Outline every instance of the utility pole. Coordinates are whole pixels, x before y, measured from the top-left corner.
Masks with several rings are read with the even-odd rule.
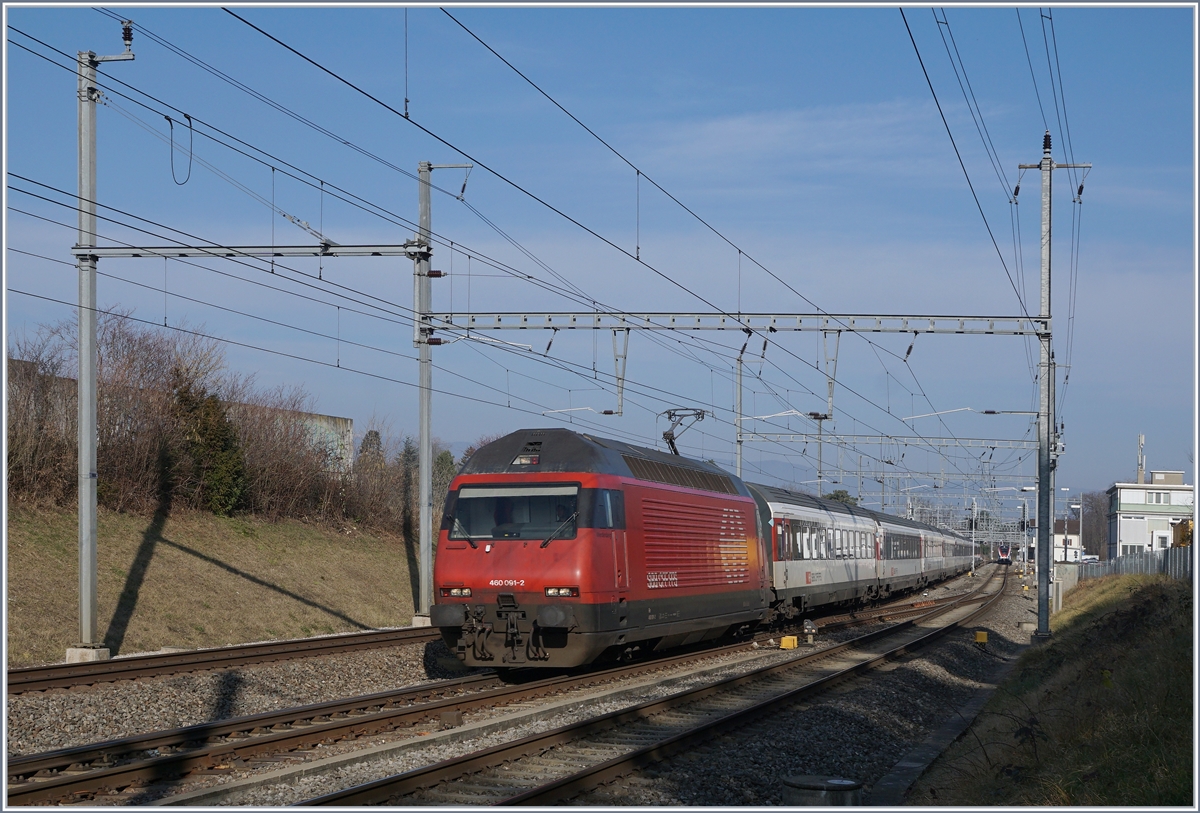
[[[67,662],[107,660],[110,653],[98,640],[97,631],[97,315],[96,255],[76,252],[79,296],[78,327],[79,369],[77,390],[78,440],[79,600],[79,644],[67,650]],[[124,53],[100,57],[91,51],[77,52],[78,145],[78,231],[76,248],[94,248],[96,244],[96,104],[100,94],[96,87],[96,69],[100,63],[132,60],[132,21],[123,21]]]
[[[976,529],[978,521],[978,516],[976,498],[972,496],[972,521],[971,528],[972,532],[971,536],[972,552],[972,564],[971,569],[974,570],[975,564],[976,536]]]
[[[835,331],[834,355],[830,356],[828,346],[828,331],[823,331],[822,340],[825,373],[827,380],[827,408],[825,412],[808,412],[806,416],[817,422],[818,427],[817,440],[817,497],[823,496],[823,422],[833,418],[834,383],[835,385],[837,359],[841,330]]]
[[[742,476],[743,446],[742,426],[743,406],[742,400],[743,394],[743,355],[746,348],[748,341],[739,353],[736,360],[735,389],[735,428],[736,442],[735,446],[736,474],[739,480]]]
[[[418,450],[419,512],[419,593],[414,625],[429,625],[429,607],[432,603],[432,445],[431,422],[432,372],[431,346],[441,344],[441,339],[432,336],[430,278],[442,276],[441,272],[431,272],[431,171],[440,168],[473,168],[471,164],[436,165],[423,161],[418,163],[419,215],[417,242],[427,248],[414,256],[414,344],[419,350],[419,446]]]
[[[1039,334],[1040,351],[1039,374],[1039,411],[1037,425],[1039,447],[1038,451],[1037,550],[1038,627],[1033,636],[1035,641],[1047,641],[1051,635],[1049,627],[1053,489],[1052,481],[1053,457],[1057,452],[1057,437],[1053,399],[1053,374],[1050,319],[1051,313],[1052,171],[1057,168],[1090,168],[1092,164],[1056,164],[1052,158],[1050,133],[1047,129],[1043,139],[1043,155],[1039,164],[1019,165],[1020,169],[1039,169],[1041,173],[1041,278],[1040,316],[1042,328]]]
[[[1022,511],[1021,532],[1020,541],[1022,554],[1021,559],[1023,564],[1027,561],[1028,545],[1028,535],[1027,531],[1028,519],[1027,502],[1023,497],[1022,502]]]

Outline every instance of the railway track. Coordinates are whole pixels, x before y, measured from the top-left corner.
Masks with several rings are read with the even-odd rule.
[[[330,636],[176,652],[156,653],[101,661],[18,668],[7,670],[6,684],[9,695],[54,689],[65,689],[190,672],[213,670],[390,646],[431,642],[441,639],[435,628],[411,627]],[[900,617],[894,607],[931,606],[906,600],[887,607],[832,617],[821,621],[822,629],[835,629],[889,617]],[[932,599],[933,602],[945,602],[955,597]]]
[[[437,630],[425,627],[410,627],[337,635],[176,652],[157,653],[98,661],[11,669],[7,671],[6,683],[9,694],[70,688],[190,672],[220,669],[397,645],[433,642],[441,638]],[[829,630],[888,616],[888,607],[929,606],[905,600],[889,606],[822,620],[822,627]],[[945,602],[955,597],[932,599],[933,602]]]
[[[536,679],[530,672],[506,676],[509,683],[494,673],[476,674],[423,686],[159,732],[39,754],[9,757],[7,803],[22,804],[71,800],[84,802],[99,793],[111,793],[196,772],[209,773],[228,772],[259,760],[272,761],[282,754],[300,752],[318,745],[422,726],[441,726],[445,720],[460,720],[462,713],[481,708],[493,708],[551,696],[584,686],[611,682],[671,667],[698,657],[694,652],[616,668]],[[757,642],[750,640],[711,650],[709,654],[720,655],[754,648]]]
[[[230,668],[262,663],[407,644],[426,643],[441,639],[438,630],[426,627],[412,627],[387,630],[362,632],[316,638],[300,639],[217,648],[149,654],[109,660],[12,669],[7,671],[7,688],[9,694],[65,688],[199,671]]]
[[[1006,575],[1000,577],[1001,585],[978,609],[965,608],[967,596],[927,610],[925,615],[831,648],[615,712],[306,801],[311,806],[383,804],[422,805],[502,804],[507,805],[552,805],[692,748],[716,736],[778,710],[781,704],[802,700],[900,655],[924,645],[986,613],[1005,593]],[[946,614],[950,621],[929,630],[925,625]]]
[[[304,759],[309,749],[346,740],[420,727],[437,728],[475,709],[499,707],[552,696],[583,687],[629,679],[640,674],[668,669],[703,656],[721,656],[759,647],[779,631],[704,652],[690,651],[634,665],[543,678],[531,671],[510,673],[504,680],[492,672],[422,686],[175,729],[38,754],[9,757],[7,803],[16,804],[82,801],[192,774],[220,774],[292,758]],[[911,601],[831,620],[821,628],[830,629],[878,622],[881,616],[897,617],[928,613],[933,601]],[[939,598],[940,603],[971,600],[970,595]]]

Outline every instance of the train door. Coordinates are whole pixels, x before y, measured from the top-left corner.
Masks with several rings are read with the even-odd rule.
[[[876,523],[872,536],[872,546],[874,551],[875,575],[881,584],[885,575],[883,533],[882,527]]]
[[[625,512],[624,493],[619,490],[600,489],[596,493],[596,501],[593,519],[594,535],[599,546],[596,553],[611,552],[614,580],[615,595],[612,601],[615,605],[618,628],[624,628],[628,625],[629,613],[628,599],[630,578],[630,565],[628,556],[627,527]]]
[[[615,580],[615,585],[619,592],[623,593],[629,590],[629,568],[623,492],[616,490],[601,489],[598,494],[595,523],[596,528],[611,529]]]

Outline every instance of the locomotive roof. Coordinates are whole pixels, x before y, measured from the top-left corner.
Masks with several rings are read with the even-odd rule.
[[[466,461],[459,474],[563,472],[583,472],[618,475],[725,493],[750,496],[741,481],[714,464],[620,441],[577,432],[563,428],[520,429],[480,448]],[[537,463],[517,463],[518,459],[537,459]]]
[[[814,495],[773,486],[751,483],[746,484],[758,492],[768,502],[784,503],[855,516],[868,518],[878,521],[925,531],[931,531],[950,536],[959,536],[953,532],[938,528],[914,520],[843,503],[839,501],[821,498]]]

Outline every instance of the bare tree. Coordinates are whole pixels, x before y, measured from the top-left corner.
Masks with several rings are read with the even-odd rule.
[[[1106,492],[1097,491],[1093,492],[1085,492],[1082,497],[1082,524],[1081,528],[1084,554],[1095,555],[1105,558],[1107,554],[1108,521],[1107,517],[1109,501]],[[1079,518],[1079,511],[1071,509],[1072,518]]]

